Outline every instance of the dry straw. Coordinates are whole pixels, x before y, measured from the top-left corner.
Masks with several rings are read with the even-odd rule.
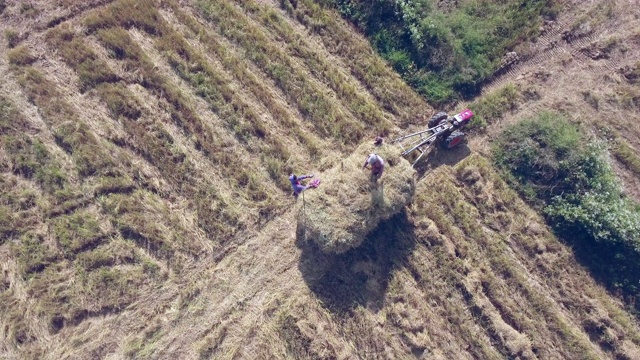
[[[375,229],[380,222],[388,219],[402,210],[411,200],[415,191],[414,171],[408,161],[401,157],[399,149],[391,145],[374,146],[371,142],[358,147],[354,153],[339,164],[321,175],[322,184],[318,189],[306,191],[304,202],[299,200],[298,213],[298,226],[304,231],[298,231],[307,239],[314,240],[325,253],[342,253],[361,244],[371,230]],[[376,153],[384,159],[386,165],[383,177],[376,182],[371,179],[371,170],[361,170],[369,153]]]

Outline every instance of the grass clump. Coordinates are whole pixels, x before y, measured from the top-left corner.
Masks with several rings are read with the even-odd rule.
[[[154,256],[164,258],[172,256],[175,252],[175,248],[182,245],[186,250],[190,250],[189,237],[183,233],[183,229],[174,218],[164,202],[157,195],[141,190],[128,194],[113,194],[105,198],[102,204],[105,212],[111,215],[113,224],[116,230],[120,232],[123,238],[134,242],[140,247],[149,250]]]
[[[218,239],[218,242],[223,243],[237,231],[241,229],[239,209],[228,199],[224,198],[222,194],[213,186],[200,188],[194,197],[194,202],[196,207],[198,224],[210,237]]]
[[[138,119],[142,114],[141,106],[137,101],[135,97],[126,87],[123,83],[119,82],[117,83],[105,83],[101,84],[97,87],[97,91],[100,97],[104,100],[111,115],[115,120],[121,116],[133,120]]]
[[[5,38],[7,42],[9,48],[15,48],[19,43],[22,39],[20,35],[17,31],[11,29],[7,29],[4,33]]]
[[[585,259],[595,274],[613,288],[628,296],[633,303],[640,293],[640,205],[626,197],[611,167],[606,150],[602,144],[594,141],[562,117],[551,113],[543,113],[536,118],[525,120],[507,129],[497,141],[493,154],[496,165],[503,170],[511,184],[530,202],[542,210],[558,235],[575,243],[577,253]]]
[[[10,208],[6,206],[0,205],[0,246],[7,239],[14,234],[16,230],[15,227],[15,219],[13,214]]]
[[[520,99],[520,93],[516,86],[512,84],[509,84],[475,101],[468,107],[474,111],[474,117],[469,125],[469,128],[474,129],[484,129],[487,125],[492,123],[497,119],[501,118],[506,113],[515,109]]]
[[[617,138],[615,144],[612,150],[613,154],[616,158],[619,161],[635,174],[640,177],[640,158],[632,148],[624,140]]]
[[[71,154],[79,174],[82,176],[90,176],[114,167],[113,160],[102,152],[95,137],[90,131],[86,124],[78,122],[66,122],[55,129],[54,137],[58,145]]]
[[[635,66],[628,68],[624,73],[624,75],[630,83],[634,84],[640,82],[640,62],[639,62],[635,64]]]
[[[54,222],[54,234],[58,242],[67,255],[74,254],[96,245],[101,241],[104,235],[97,220],[93,215],[86,211],[81,211],[68,215],[64,215],[58,218]]]
[[[521,0],[499,1],[477,0],[465,1],[447,11],[439,8],[435,1],[426,0],[409,2],[388,0],[378,1],[374,7],[367,2],[355,0],[329,0],[347,18],[351,20],[364,31],[374,46],[415,89],[433,103],[440,104],[461,98],[467,98],[477,93],[481,85],[498,70],[502,56],[518,44],[536,36],[543,15],[550,17],[555,16],[552,0],[541,0],[529,1]]]
[[[29,179],[33,179],[47,192],[52,194],[64,188],[68,183],[67,177],[63,172],[58,163],[52,157],[42,142],[38,140],[33,140],[28,136],[21,134],[7,135],[3,137],[1,143],[4,145],[10,160],[12,170],[14,174],[22,176]]]
[[[106,29],[121,26],[128,28],[135,27],[141,29],[150,34],[159,35],[163,32],[161,15],[157,11],[158,6],[155,0],[121,0],[113,3],[103,11],[95,12],[85,18],[85,24],[88,30],[92,32],[102,29]]]
[[[35,273],[43,271],[50,264],[57,260],[58,252],[53,248],[45,243],[44,237],[40,234],[32,232],[28,232],[21,237],[22,238],[11,246],[12,252],[17,260],[20,271],[25,276],[29,276]]]
[[[128,193],[132,192],[136,188],[133,182],[128,176],[104,176],[99,179],[96,185],[94,192],[95,196],[100,196],[112,193]]]
[[[34,63],[37,59],[29,50],[26,46],[23,45],[16,47],[11,50],[6,54],[10,64],[18,66],[25,66]]]
[[[97,54],[84,43],[81,37],[77,37],[74,31],[69,26],[60,26],[49,32],[47,38],[67,63],[70,66],[77,72],[79,79],[81,91],[85,91],[98,85],[105,82],[114,82],[119,79],[109,68],[106,63],[98,58]]]
[[[139,59],[143,57],[140,50],[137,46],[133,46],[128,33],[126,30],[120,27],[114,27],[112,28],[101,29],[96,32],[96,35],[100,41],[110,52],[111,56],[119,60],[130,59]]]
[[[138,261],[139,257],[136,253],[135,246],[131,243],[120,240],[113,241],[106,246],[102,246],[90,251],[80,253],[77,257],[75,261],[76,264],[86,271],[89,271],[104,267],[109,267],[121,264],[131,264]]]

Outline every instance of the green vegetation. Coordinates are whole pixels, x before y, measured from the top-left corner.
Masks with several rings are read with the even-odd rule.
[[[520,93],[514,84],[509,84],[485,96],[483,96],[469,105],[469,108],[473,109],[474,115],[469,125],[469,129],[484,129],[488,125],[494,122],[509,111],[514,111],[521,98]]]
[[[537,35],[542,16],[555,17],[555,8],[552,0],[541,0],[529,1],[523,0],[501,1],[475,0],[461,1],[460,5],[447,9],[439,8],[435,1],[429,0],[403,1],[382,0],[374,3],[356,0],[325,0],[338,8],[343,15],[357,24],[365,33],[377,49],[415,89],[433,103],[440,104],[472,96],[477,93],[481,85],[498,70],[502,56],[520,43]]]
[[[98,221],[95,216],[85,211],[81,211],[72,214],[59,217],[55,219],[53,227],[56,239],[65,252],[65,255],[71,255],[95,246],[103,239],[104,235],[101,230]]]
[[[584,253],[595,273],[613,287],[632,297],[640,295],[640,206],[625,196],[608,161],[607,153],[603,145],[588,137],[561,116],[545,113],[533,119],[525,120],[509,128],[500,136],[494,149],[494,158],[497,166],[503,170],[512,184],[530,202],[542,209],[559,235],[576,243],[578,253]]]

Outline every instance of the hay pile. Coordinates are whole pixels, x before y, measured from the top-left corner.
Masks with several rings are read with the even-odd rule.
[[[414,171],[409,162],[399,155],[400,151],[394,146],[386,144],[379,146],[368,143],[362,145],[339,165],[321,174],[322,185],[318,188],[305,191],[305,205],[299,200],[298,217],[298,233],[316,242],[323,251],[329,253],[342,253],[361,244],[369,232],[377,227],[379,222],[388,219],[402,210],[412,199],[415,189]],[[383,176],[376,182],[372,182],[370,169],[361,170],[368,155],[374,151],[384,159],[386,165]]]

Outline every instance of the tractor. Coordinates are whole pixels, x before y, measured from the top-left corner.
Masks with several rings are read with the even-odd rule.
[[[468,124],[473,115],[471,110],[467,109],[453,116],[449,116],[446,112],[439,112],[431,117],[428,122],[428,129],[403,136],[392,140],[392,143],[397,143],[403,151],[401,156],[406,156],[418,150],[420,154],[411,166],[415,166],[425,153],[428,147],[441,138],[444,149],[450,149],[460,144],[463,140],[464,134],[460,129]],[[409,142],[405,143],[406,139]]]

